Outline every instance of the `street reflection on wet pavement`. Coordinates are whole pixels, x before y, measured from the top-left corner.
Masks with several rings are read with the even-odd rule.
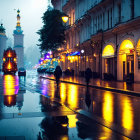
[[[94,114],[100,117],[109,122],[112,122],[117,124],[127,129],[132,130],[138,133],[139,134],[140,133],[139,126],[137,126],[137,122],[140,121],[140,109],[139,111],[140,103],[140,97],[130,96],[124,95],[122,94],[109,91],[99,90],[92,88],[87,88],[83,86],[80,86],[72,84],[61,83],[60,85],[59,96],[60,100],[63,104],[68,105],[71,109],[75,110],[78,109],[82,109]],[[38,84],[42,85],[42,88],[45,87],[45,82],[49,80],[46,79],[40,79],[40,83]],[[55,98],[54,95],[54,89],[51,95],[49,94],[51,98]],[[55,83],[54,81],[50,81],[50,84],[54,83],[53,84],[53,88]],[[46,93],[46,96],[48,92],[48,88],[45,93]]]
[[[15,139],[40,140],[78,140],[82,139],[89,140],[95,139],[96,140],[127,140],[130,139],[117,133],[106,127],[105,127],[93,120],[88,118],[85,116],[75,113],[75,111],[83,110],[95,115],[99,117],[108,122],[114,123],[127,129],[135,132],[138,134],[140,133],[139,124],[140,112],[138,107],[140,106],[139,98],[114,93],[107,91],[97,90],[92,88],[88,88],[81,86],[70,84],[61,83],[58,89],[56,86],[55,81],[50,81],[46,79],[40,79],[36,72],[30,72],[26,78],[9,75],[1,75],[0,80],[0,88],[1,86],[0,93],[0,140],[7,139]]]

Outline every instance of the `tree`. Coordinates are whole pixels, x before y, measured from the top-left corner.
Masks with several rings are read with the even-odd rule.
[[[60,45],[62,45],[64,43],[65,37],[64,33],[65,27],[63,24],[62,20],[62,16],[65,14],[61,12],[61,11],[53,9],[48,8],[48,9],[44,14],[42,18],[43,20],[44,25],[43,26],[37,33],[40,35],[40,39],[39,40],[40,44],[37,46],[40,46],[41,51],[46,51],[53,50],[51,51],[58,50],[56,49],[60,47]]]

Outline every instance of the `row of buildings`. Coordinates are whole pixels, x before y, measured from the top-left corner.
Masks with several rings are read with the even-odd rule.
[[[130,75],[133,77],[135,82],[140,80],[140,18],[140,7],[139,9],[140,1],[138,0],[52,0],[51,2],[55,9],[61,10],[69,16],[69,20],[67,24],[67,28],[65,32],[66,40],[66,44],[60,47],[63,49],[60,49],[59,55],[61,55],[60,63],[63,70],[69,69],[73,69],[76,75],[79,75],[83,73],[87,67],[91,68],[93,75],[98,76],[103,79],[109,78],[118,80],[123,81]]]
[[[17,23],[16,28],[13,32],[14,41],[14,45],[13,49],[16,51],[17,57],[17,64],[18,68],[23,67],[24,67],[24,36],[22,28],[21,30],[20,19],[20,12],[21,11],[17,10]],[[3,24],[1,24],[0,29],[0,71],[2,68],[3,58],[3,54],[4,50],[6,50],[8,46],[7,45],[7,41],[8,39],[6,35],[5,28],[4,29]]]

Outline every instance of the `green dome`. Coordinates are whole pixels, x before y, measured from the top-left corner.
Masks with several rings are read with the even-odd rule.
[[[20,10],[18,8],[17,13],[20,13]]]

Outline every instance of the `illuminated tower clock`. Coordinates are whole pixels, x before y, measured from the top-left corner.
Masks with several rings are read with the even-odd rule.
[[[20,21],[20,12],[21,11],[17,10],[17,24],[16,28],[13,32],[14,40],[14,50],[16,51],[17,57],[17,65],[18,69],[22,67],[24,67],[24,36],[22,28],[21,30]]]

